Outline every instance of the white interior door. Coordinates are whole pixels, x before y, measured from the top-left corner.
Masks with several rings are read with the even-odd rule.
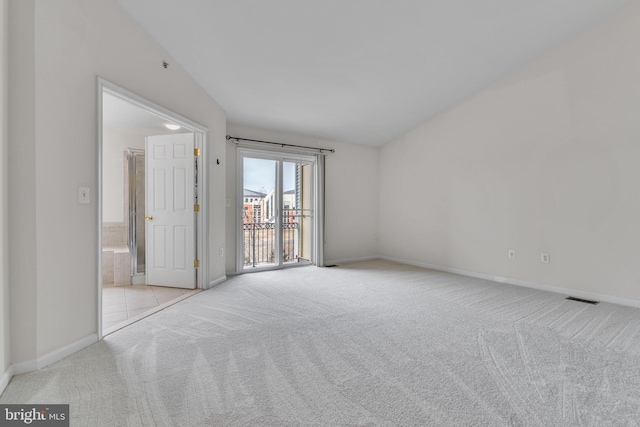
[[[147,137],[146,146],[146,251],[146,284],[151,285],[194,289],[196,284],[195,250],[196,244],[194,202],[194,133],[154,136]]]

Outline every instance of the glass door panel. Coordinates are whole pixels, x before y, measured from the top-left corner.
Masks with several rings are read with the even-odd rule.
[[[146,240],[145,233],[145,190],[146,186],[145,181],[145,151],[141,150],[129,149],[127,154],[128,180],[127,192],[128,190],[129,230],[128,244],[131,257],[131,276],[141,275],[145,275],[145,259],[146,261],[145,244]]]
[[[312,225],[313,210],[311,206],[312,198],[311,171],[312,165],[300,162],[283,161],[283,170],[282,221],[283,263],[309,263],[312,258],[311,253]]]
[[[243,247],[243,269],[249,269],[257,267],[280,265],[279,251],[277,249],[277,229],[278,215],[276,198],[277,194],[276,190],[278,163],[273,160],[245,157],[243,163],[242,237]]]
[[[315,255],[313,251],[316,225],[314,212],[315,194],[315,158],[308,156],[298,156],[294,159],[273,153],[263,153],[256,150],[241,151],[238,164],[242,191],[241,228],[238,240],[238,268],[242,271],[249,271],[262,268],[274,268],[302,263],[310,264],[315,262]]]

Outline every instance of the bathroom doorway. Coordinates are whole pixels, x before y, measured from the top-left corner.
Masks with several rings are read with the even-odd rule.
[[[206,245],[196,237],[206,229],[204,198],[205,188],[206,165],[202,160],[206,151],[207,129],[100,78],[99,82],[100,112],[100,180],[99,190],[101,231],[99,239],[100,262],[99,287],[99,333],[101,337],[202,289],[207,265],[200,265],[198,258],[206,259]],[[151,279],[148,271],[156,273]],[[150,241],[154,248],[149,250]]]

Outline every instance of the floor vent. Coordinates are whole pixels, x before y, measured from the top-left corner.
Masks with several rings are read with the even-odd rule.
[[[336,267],[339,265],[335,264],[330,264],[332,265],[325,265],[326,268]]]
[[[582,299],[574,297],[568,297],[564,299],[574,301],[585,303],[594,305],[599,303],[598,301],[594,301],[590,300]]]

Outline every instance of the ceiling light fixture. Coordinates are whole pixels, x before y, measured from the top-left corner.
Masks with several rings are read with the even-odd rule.
[[[165,127],[171,130],[176,130],[180,129],[180,127],[179,125],[171,124],[165,124]]]

